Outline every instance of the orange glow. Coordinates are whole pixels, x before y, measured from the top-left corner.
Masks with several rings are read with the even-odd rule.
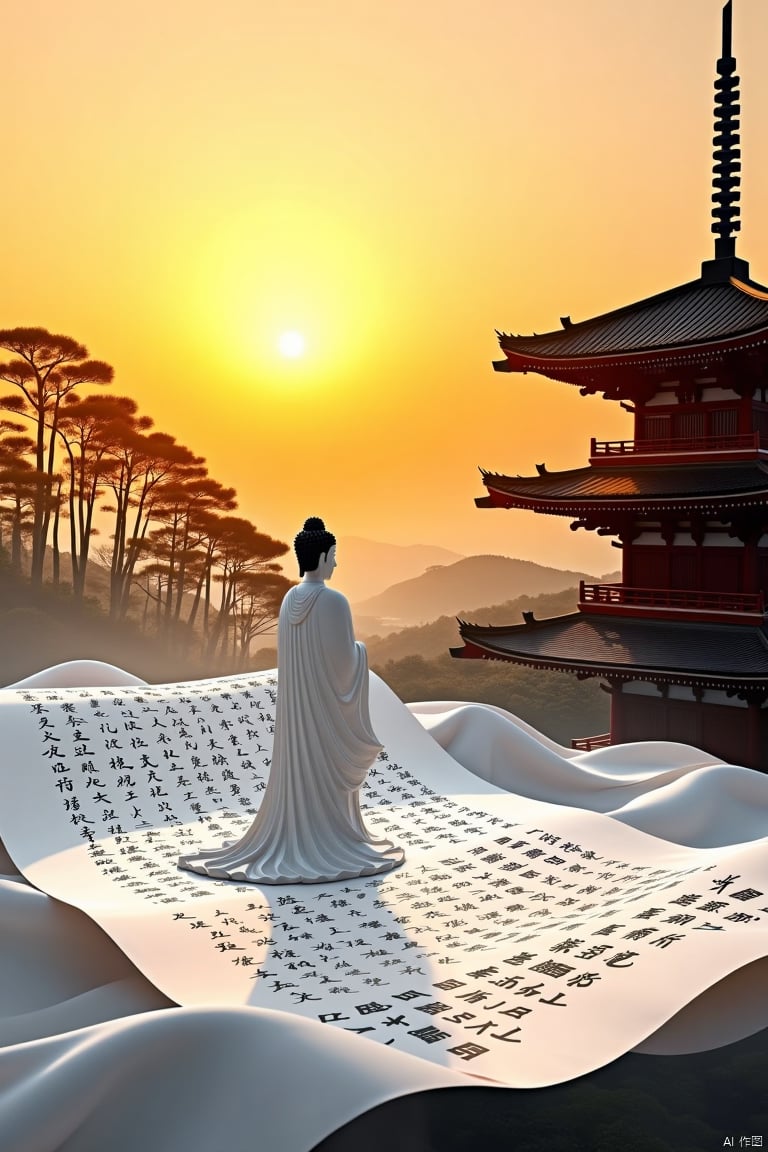
[[[5,177],[0,192],[5,237],[0,302],[2,326],[38,325],[73,336],[116,368],[115,391],[135,397],[143,412],[206,458],[213,476],[238,490],[241,511],[266,531],[288,540],[308,514],[322,514],[337,534],[443,545],[464,553],[499,552],[600,573],[615,567],[617,553],[591,533],[567,531],[567,520],[474,509],[482,488],[477,467],[529,475],[542,460],[553,470],[586,464],[590,439],[631,436],[630,417],[616,406],[539,377],[494,375],[495,328],[521,332],[555,330],[562,314],[576,321],[694,278],[713,251],[709,225],[713,83],[719,47],[721,0],[647,0],[642,6],[595,0],[436,2],[252,4],[252,0],[174,0],[115,6],[95,0],[11,6],[4,24]],[[763,0],[737,0],[733,43],[742,79],[743,233],[737,248],[757,280],[768,281],[768,157],[762,143],[768,115],[768,11]],[[288,330],[304,335],[305,355],[281,356],[278,340]]]

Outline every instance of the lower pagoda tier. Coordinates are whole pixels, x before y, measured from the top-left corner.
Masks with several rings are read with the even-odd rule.
[[[601,678],[611,695],[611,743],[653,739],[676,741],[704,748],[725,761],[761,769],[768,763],[768,633],[766,625],[726,625],[592,615],[580,612],[539,622],[527,613],[523,625],[485,626],[458,621],[464,646],[450,650],[453,657],[504,660],[536,668],[574,673],[581,679]]]

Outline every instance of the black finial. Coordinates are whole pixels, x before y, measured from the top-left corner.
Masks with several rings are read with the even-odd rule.
[[[722,50],[721,54],[723,58],[732,56],[732,0],[727,0],[722,13]]]
[[[714,147],[712,231],[715,235],[715,259],[733,258],[735,254],[735,235],[741,228],[739,215],[741,155],[739,145],[739,77],[735,74],[736,62],[732,54],[732,0],[727,0],[722,15],[722,54],[717,63],[718,77],[715,82]]]

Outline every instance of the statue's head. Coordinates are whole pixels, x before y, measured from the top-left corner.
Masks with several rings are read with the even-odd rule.
[[[294,546],[301,576],[308,572],[315,572],[323,561],[329,559],[329,554],[336,544],[335,536],[326,530],[323,520],[317,517],[311,517],[306,520],[302,531],[297,534],[294,541]]]

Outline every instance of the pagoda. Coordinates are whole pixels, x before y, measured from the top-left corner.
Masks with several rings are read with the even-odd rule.
[[[581,323],[563,317],[559,330],[531,337],[497,333],[504,358],[493,365],[498,372],[534,372],[618,402],[634,416],[633,440],[591,441],[588,466],[556,473],[539,464],[536,476],[512,476],[481,471],[486,494],[475,501],[481,508],[518,508],[571,518],[570,527],[610,536],[623,555],[620,583],[582,583],[577,613],[542,621],[525,612],[523,624],[495,628],[459,621],[463,647],[451,650],[455,657],[494,659],[600,679],[611,697],[610,734],[574,743],[578,748],[656,738],[695,745],[729,762],[768,771],[768,633],[765,610],[768,587],[768,289],[751,280],[747,263],[735,255],[735,235],[740,229],[739,79],[731,49],[731,2],[723,10],[722,50],[715,87],[713,225],[715,252],[696,280]]]

